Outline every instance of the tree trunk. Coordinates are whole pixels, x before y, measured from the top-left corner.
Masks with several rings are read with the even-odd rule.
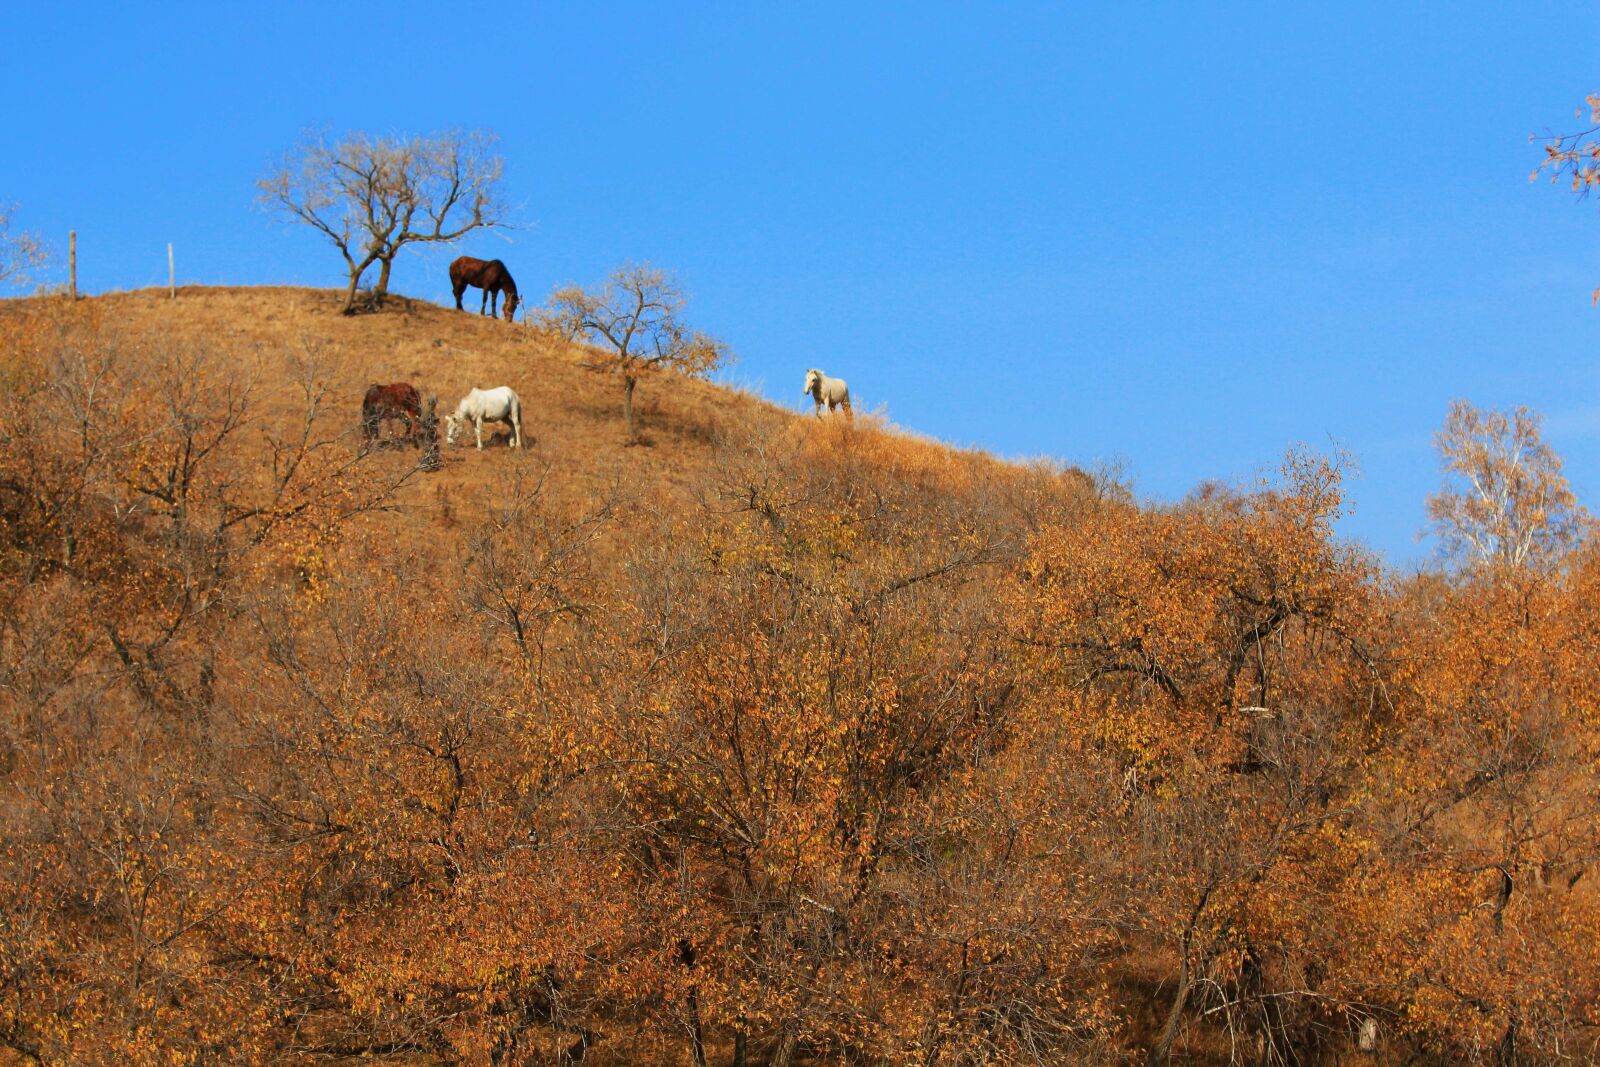
[[[354,309],[356,294],[360,278],[360,271],[352,268],[347,290],[343,313],[351,314]]]
[[[579,1036],[574,1042],[559,1053],[558,1062],[564,1064],[572,1064],[581,1061],[585,1056],[589,1047],[593,1042],[596,1036],[590,1031],[585,1029],[579,1031]]]
[[[742,1028],[735,1032],[732,1055],[731,1067],[747,1067],[747,1035]]]
[[[1497,1049],[1496,1060],[1498,1067],[1515,1067],[1520,1062],[1518,1054],[1517,1044],[1518,1022],[1514,1016],[1509,1022]]]
[[[1151,1049],[1146,1059],[1146,1067],[1159,1067],[1167,1063],[1178,1031],[1189,996],[1192,984],[1186,959],[1177,991],[1157,1042]]]
[[[638,437],[637,426],[634,408],[634,393],[637,382],[636,377],[624,374],[624,410],[626,426],[627,443],[631,445],[637,443]]]
[[[381,304],[386,297],[393,259],[392,257],[379,259],[380,267],[380,274],[374,292],[374,301]]]
[[[707,1067],[702,1022],[696,987],[691,986],[687,995],[687,1009],[689,1017],[692,1056],[694,1067]]]
[[[790,1067],[798,1045],[797,1028],[792,1025],[787,1025],[782,1031],[779,1042],[770,1061],[770,1067]]]
[[[1159,1037],[1146,1059],[1146,1067],[1159,1067],[1168,1061],[1194,982],[1191,955],[1195,931],[1217,883],[1213,882],[1204,887],[1192,911],[1181,938],[1181,965],[1179,986]]]
[[[360,280],[367,268],[374,262],[376,257],[369,256],[358,264],[348,259],[350,276],[343,310],[343,314],[351,314],[355,311],[356,295]]]

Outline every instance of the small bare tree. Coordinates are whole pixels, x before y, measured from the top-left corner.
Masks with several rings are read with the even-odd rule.
[[[641,375],[666,368],[691,377],[703,377],[734,358],[724,342],[685,326],[681,316],[688,297],[674,275],[646,264],[628,264],[616,270],[598,289],[586,290],[573,286],[555,291],[544,316],[547,325],[569,339],[586,339],[607,349],[607,361],[621,379],[628,444],[639,441],[633,401],[635,389]]]
[[[357,131],[332,144],[320,137],[308,138],[259,183],[259,202],[269,210],[320,231],[341,253],[349,270],[345,312],[354,310],[357,288],[366,269],[375,263],[381,267],[373,295],[379,302],[386,296],[394,257],[408,244],[454,242],[473,230],[505,225],[506,207],[500,191],[504,160],[494,151],[495,135],[482,132],[452,132],[430,137],[376,137]]]
[[[8,282],[14,285],[22,285],[27,281],[26,272],[42,265],[48,260],[48,253],[37,236],[29,232],[10,233],[11,220],[15,210],[14,206],[0,205],[0,282]]]

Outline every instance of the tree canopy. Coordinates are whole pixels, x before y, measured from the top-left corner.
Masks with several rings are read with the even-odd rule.
[[[376,262],[380,271],[372,293],[379,302],[387,295],[393,260],[408,245],[454,242],[474,230],[507,225],[507,209],[500,186],[504,167],[492,134],[475,131],[422,136],[375,136],[357,131],[333,142],[323,137],[308,137],[258,183],[260,204],[285,218],[310,226],[336,247],[347,265],[346,312],[354,309],[358,287],[366,270]]]
[[[622,380],[627,438],[635,442],[639,435],[633,401],[636,385],[643,375],[662,369],[701,378],[734,358],[725,342],[688,326],[682,315],[689,298],[675,275],[647,264],[627,264],[613,272],[600,286],[588,290],[573,286],[559,289],[552,295],[544,317],[547,326],[568,339],[582,339],[597,345],[605,362]]]

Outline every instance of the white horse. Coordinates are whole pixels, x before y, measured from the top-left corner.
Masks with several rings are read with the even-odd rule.
[[[486,390],[474,388],[460,401],[454,414],[445,416],[447,444],[453,444],[466,420],[472,420],[478,449],[483,449],[482,427],[485,421],[506,423],[512,430],[511,447],[522,448],[521,405],[518,395],[507,385]]]
[[[830,412],[837,408],[842,407],[847,415],[853,417],[847,384],[844,380],[826,376],[818,369],[809,369],[806,374],[803,392],[812,396],[816,405],[816,414],[820,419],[825,402]]]

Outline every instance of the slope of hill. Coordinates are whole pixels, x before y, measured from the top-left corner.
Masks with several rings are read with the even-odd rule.
[[[136,346],[163,345],[227,363],[228,373],[257,382],[259,413],[276,418],[298,413],[301,401],[297,387],[309,360],[328,387],[328,403],[355,427],[362,392],[371,382],[410,381],[425,395],[438,395],[441,418],[469,388],[511,385],[523,400],[527,455],[507,454],[504,427],[494,426],[493,452],[475,456],[467,438],[445,451],[443,471],[411,484],[398,497],[409,513],[445,499],[458,511],[492,499],[511,471],[559,470],[562,491],[596,491],[620,485],[635,497],[687,502],[687,489],[715,458],[720,439],[776,433],[781,427],[809,426],[792,413],[740,390],[670,374],[650,376],[641,387],[638,400],[644,447],[628,447],[620,427],[620,387],[596,352],[529,327],[400,297],[382,315],[338,315],[342,295],[330,289],[184,287],[175,301],[163,289],[111,294],[91,300],[106,331]],[[966,468],[962,478],[1025,476],[1025,468],[891,431],[869,417],[859,427],[877,444],[885,475],[918,471],[924,477]],[[398,453],[388,465],[397,468],[416,453]]]
[[[645,446],[624,447],[617,385],[585,350],[529,329],[415,302],[347,319],[335,294],[301,289],[188,290],[0,303],[0,1062],[799,1064],[1300,1063],[1593,1062],[1600,986],[1600,895],[1587,871],[1600,851],[1600,554],[1582,546],[1533,565],[1397,580],[1331,534],[1341,503],[1338,464],[1293,452],[1276,482],[1144,509],[1070,468],[1002,463],[861,420],[815,420],[718,386],[660,374],[640,386]],[[471,385],[512,384],[524,398],[527,450],[446,448],[441,470],[421,470],[416,448],[362,448],[356,418],[366,384],[409,379],[447,404]]]
[[[614,378],[598,369],[592,353],[524,326],[398,297],[385,314],[342,316],[336,292],[293,288],[185,289],[172,301],[159,289],[98,297],[108,318],[131,338],[203,344],[246,364],[260,358],[262,378],[276,388],[293,379],[285,361],[312,352],[322,361],[333,399],[357,418],[361,395],[369,382],[411,381],[425,394],[437,394],[442,417],[469,388],[512,385],[523,399],[530,452],[542,460],[602,481],[625,472],[667,485],[680,484],[682,472],[703,463],[720,417],[774,419],[779,411],[749,396],[681,377],[652,383],[641,391],[642,418],[650,447],[628,449],[616,427],[621,395]],[[439,480],[449,489],[478,485],[464,452],[457,448]],[[293,394],[274,388],[280,403]]]
[[[389,807],[437,818],[441,799],[392,789],[401,773],[430,794],[437,767],[404,755],[450,750],[453,813],[467,782],[501,827],[529,819],[526,783],[596,760],[616,769],[620,739],[649,737],[641,707],[671,700],[650,678],[757,624],[769,605],[714,606],[716,573],[802,583],[813,606],[855,600],[864,620],[946,584],[965,600],[992,592],[999,560],[1016,555],[1030,523],[1087,498],[1088,480],[1076,472],[1008,464],[889,431],[871,420],[817,422],[733,390],[665,373],[645,379],[638,399],[645,446],[624,445],[617,383],[586,350],[521,326],[401,299],[382,314],[342,317],[337,294],[306,289],[183,289],[174,301],[158,291],[0,304],[7,388],[0,494],[9,630],[6,678],[49,676],[9,706],[8,752],[28,751],[8,842],[32,841],[12,880],[25,886],[8,959],[46,961],[56,945],[19,932],[36,921],[57,924],[67,958],[48,963],[1,1035],[23,1056],[57,1056],[88,1031],[99,1054],[163,1057],[236,1044],[240,1058],[440,1050],[454,1041],[508,1052],[590,1028],[600,1015],[555,1026],[552,1007],[537,937],[513,950],[516,962],[476,959],[478,995],[509,995],[521,1022],[508,1029],[488,1016],[489,1044],[460,1034],[407,1038],[312,1004],[356,1003],[326,967],[369,950],[304,939],[322,976],[290,998],[311,1013],[287,1031],[264,1019],[284,1006],[238,968],[203,961],[281,958],[253,938],[246,949],[211,923],[152,952],[144,918],[115,907],[62,908],[61,899],[103,900],[104,879],[148,878],[149,856],[89,871],[79,803],[92,807],[99,835],[112,834],[128,796],[163,797],[170,820],[133,831],[142,844],[164,851],[182,839],[189,876],[158,887],[167,939],[199,905],[233,916],[262,884],[277,884],[250,904],[297,926],[286,900],[329,893],[327,918],[373,907],[371,880],[393,885],[386,845],[346,847],[345,830],[307,830],[305,803],[327,813],[355,797],[376,831]],[[416,449],[360,449],[358,403],[368,383],[408,379],[449,406],[469,386],[511,384],[523,398],[527,449],[444,447],[442,470],[421,473]],[[660,900],[592,884],[591,841],[562,860],[561,881],[589,895],[621,963]],[[356,725],[393,669],[417,684],[442,669],[452,697],[427,712],[477,721]],[[595,1054],[625,1063],[659,1046],[664,1018],[605,1009],[609,1039]],[[78,951],[99,942],[161,973],[165,1008]],[[355,774],[327,779],[286,752],[262,761],[258,747],[288,729]],[[778,625],[786,659],[847,623],[832,607],[820,628],[807,609]],[[425,904],[415,896],[408,937],[432,938],[464,916]],[[556,734],[497,719],[506,710],[548,706],[561,693]],[[77,1024],[50,1024],[85,982],[97,992]],[[439,850],[439,831],[410,827],[400,852]],[[725,1005],[707,1002],[712,1041],[726,1043]],[[122,681],[91,696],[76,685],[109,669]],[[63,780],[78,783],[81,798],[59,808],[50,798]],[[86,750],[65,744],[58,729],[81,728],[97,739]],[[682,965],[653,959],[660,941],[646,936],[647,954],[670,983]],[[321,885],[328,863],[367,887]],[[58,638],[81,659],[34,658]],[[572,951],[590,918],[553,934]],[[378,914],[363,939],[407,923]],[[440,739],[461,729],[476,739],[458,751]],[[869,672],[886,681],[905,649]],[[385,981],[413,981],[388,958]],[[195,990],[238,986],[215,1003]],[[639,661],[640,642],[656,642],[657,660]],[[569,785],[586,792],[598,776],[577,774]],[[117,765],[130,746],[149,761]],[[304,720],[319,707],[340,722]],[[533,734],[547,751],[528,763]]]

